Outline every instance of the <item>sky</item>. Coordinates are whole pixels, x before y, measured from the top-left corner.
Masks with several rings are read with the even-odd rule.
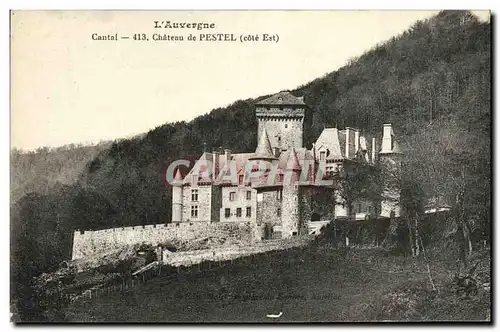
[[[305,11],[199,11],[195,12],[183,11],[160,12],[156,11],[57,11],[14,11],[11,18],[11,147],[31,150],[41,146],[53,147],[71,143],[93,144],[99,141],[128,137],[143,133],[167,122],[188,121],[215,108],[227,106],[237,100],[251,98],[295,88],[341,67],[350,59],[360,55],[377,44],[401,33],[417,21],[435,15],[437,11]],[[279,35],[279,42],[214,42],[186,41],[190,33],[196,36],[205,33],[232,33],[238,40],[241,35]],[[215,29],[200,30],[193,29],[154,29],[154,20],[177,22],[206,22],[215,24]],[[185,36],[182,42],[152,41],[152,33]],[[93,33],[105,35],[118,33],[119,41],[92,40]],[[150,41],[132,40],[134,33],[146,33]],[[482,20],[489,20],[489,12],[472,11]],[[119,39],[127,35],[131,39]]]

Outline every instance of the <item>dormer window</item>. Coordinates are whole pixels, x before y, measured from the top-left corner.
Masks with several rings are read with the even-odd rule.
[[[278,101],[283,101],[283,99],[280,95],[280,97],[278,97]]]

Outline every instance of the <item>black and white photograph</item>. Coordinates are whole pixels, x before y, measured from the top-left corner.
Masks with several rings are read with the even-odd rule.
[[[10,320],[12,324],[67,323],[406,323],[467,322],[492,324],[492,315],[492,132],[492,12],[487,10],[10,10]]]

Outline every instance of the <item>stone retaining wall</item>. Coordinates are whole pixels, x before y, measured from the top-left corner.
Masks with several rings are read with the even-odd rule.
[[[83,259],[90,256],[103,255],[118,250],[124,246],[128,245],[143,244],[149,244],[154,246],[171,242],[186,241],[211,237],[215,237],[224,238],[230,241],[249,241],[251,236],[250,231],[250,225],[247,223],[201,222],[184,222],[180,223],[160,224],[116,228],[94,231],[74,231],[73,242],[72,259]]]

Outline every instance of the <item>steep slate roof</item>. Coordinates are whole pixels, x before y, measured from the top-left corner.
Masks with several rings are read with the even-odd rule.
[[[176,180],[182,180],[182,176],[179,168],[177,168],[174,178]]]
[[[292,148],[292,149],[284,151],[280,154],[278,161],[278,169],[274,178],[269,185],[269,176],[271,175],[268,171],[256,179],[252,179],[252,186],[257,188],[277,186],[283,186],[283,181],[287,181],[286,173],[290,173],[292,169],[290,168],[301,169],[301,166],[306,165],[311,166],[307,168],[307,175],[300,174],[300,179],[308,179],[308,183],[299,183],[302,185],[314,185],[315,174],[317,167],[317,163],[315,163],[312,151],[308,150],[305,148]]]
[[[256,105],[306,105],[304,102],[303,97],[296,97],[289,92],[287,91],[282,91],[274,95],[256,103]]]
[[[321,147],[325,147],[329,152],[327,159],[344,159],[345,141],[345,133],[340,132],[337,128],[325,128],[319,137],[316,142],[316,148],[318,151]]]
[[[286,170],[301,170],[301,166],[298,159],[295,148],[293,146],[290,150],[289,156],[286,167]]]
[[[326,159],[330,159],[341,160],[345,159],[346,139],[346,130],[339,130],[336,128],[325,128],[321,134],[318,138],[315,145],[317,151],[323,147],[327,149],[329,153]],[[368,152],[371,147],[367,140],[365,136],[360,135],[359,150],[363,151]],[[353,159],[357,151],[352,151],[352,158],[349,159]]]
[[[265,127],[264,127],[261,135],[260,135],[258,144],[255,153],[256,157],[254,158],[265,159],[277,159],[274,155],[271,146]]]
[[[261,136],[255,153],[237,153],[231,154],[231,161],[234,161],[234,168],[227,167],[224,153],[219,154],[219,179],[223,173],[226,179],[218,183],[227,184],[231,184],[231,181],[227,179],[232,172],[236,171],[236,176],[245,174],[245,170],[248,162],[258,160],[258,162],[266,165],[269,170],[272,162],[278,162],[278,168],[276,174],[276,178],[272,183],[273,187],[282,185],[281,178],[287,171],[300,169],[304,162],[315,167],[308,167],[307,172],[307,178],[313,183],[317,166],[315,159],[319,155],[318,151],[322,149],[327,149],[329,153],[326,159],[330,159],[345,160],[345,130],[339,130],[336,128],[325,128],[316,142],[315,147],[315,151],[304,148],[293,148],[286,151],[282,151],[278,158],[274,157],[265,128]],[[202,154],[188,174],[184,177],[183,184],[191,184],[192,179],[192,175],[200,172],[205,173],[207,170],[207,161],[212,162],[214,154],[206,152]],[[269,186],[268,182],[268,178],[271,174],[267,172],[257,178],[252,178],[252,186],[261,187]],[[371,145],[365,137],[360,135],[359,151],[370,153]],[[198,179],[198,184],[211,184],[213,180],[209,177],[202,177]],[[393,150],[394,154],[400,152],[399,146],[394,140]],[[369,162],[369,156],[365,156],[366,161]],[[174,176],[178,177],[181,173],[177,172]],[[357,156],[353,152],[352,160]],[[209,169],[207,173],[211,173]]]
[[[193,167],[185,177],[182,184],[191,184],[192,180],[192,175],[201,172],[206,172],[208,168],[207,165],[207,161],[213,162],[213,153],[206,152],[202,154]],[[235,154],[231,154],[231,161],[236,162],[234,163],[237,175],[244,168],[249,158],[255,157],[255,153],[237,153]],[[219,175],[223,173],[227,175],[231,174],[231,168],[227,169],[228,166],[226,165],[225,154],[221,153],[218,157],[219,161]],[[208,184],[212,183],[212,178],[204,176],[198,179],[198,184]],[[211,173],[209,169],[208,173]],[[230,182],[229,180],[224,182]]]
[[[258,160],[258,162],[267,165],[267,169],[271,169],[271,163],[276,161],[278,167],[275,178],[272,182],[271,186],[281,186],[283,178],[281,175],[285,174],[289,168],[291,158],[293,168],[297,168],[297,163],[301,167],[305,162],[309,165],[315,165],[312,151],[302,148],[284,151],[280,154],[279,158],[275,158],[274,161],[266,160]],[[225,157],[224,153],[219,155],[219,174],[226,174],[228,177],[232,171],[236,171],[236,177],[239,175],[244,175],[247,162],[257,157],[255,153],[239,153],[231,155],[231,159],[234,163],[235,167],[226,169]],[[212,161],[213,153],[204,152],[184,179],[182,184],[187,185],[192,184],[192,175],[207,170],[207,165],[206,161]],[[252,177],[251,180],[253,187],[262,187],[269,186],[268,182],[269,172],[265,172],[257,178]],[[310,179],[310,184],[314,184],[316,166],[307,168],[307,179]],[[203,177],[198,179],[198,184],[212,184],[212,178]],[[232,183],[228,178],[218,183],[230,185]]]
[[[182,185],[183,181],[181,172],[179,167],[178,167],[175,172],[175,174],[173,180],[172,185],[177,186]]]

